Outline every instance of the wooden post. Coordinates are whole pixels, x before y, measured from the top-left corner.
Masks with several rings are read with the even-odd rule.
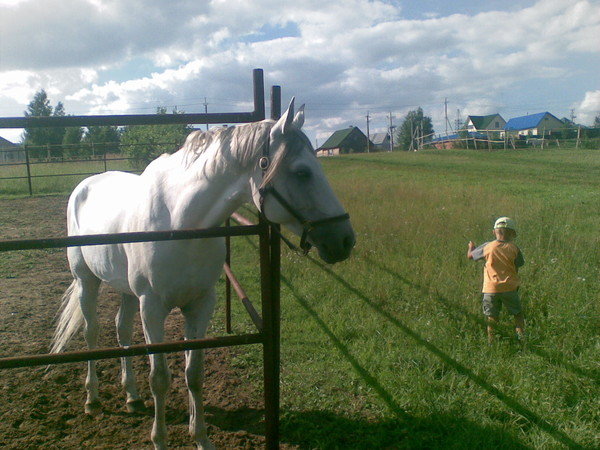
[[[576,149],[578,149],[580,144],[581,127],[580,125],[578,128],[576,144]]]

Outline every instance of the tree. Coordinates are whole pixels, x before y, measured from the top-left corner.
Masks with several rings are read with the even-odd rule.
[[[180,148],[186,137],[192,130],[191,126],[184,124],[175,124],[171,125],[142,125],[125,127],[121,137],[121,141],[123,152],[131,158],[134,166],[139,168],[144,167],[151,161],[163,153],[171,153]],[[158,107],[157,114],[166,114],[166,109]],[[177,114],[177,110],[172,113]]]
[[[58,157],[62,156],[62,143],[65,132],[65,127],[45,128],[25,128],[23,139],[24,145],[33,146],[32,156],[37,157],[42,157],[45,155],[53,157]],[[24,112],[25,117],[39,117],[64,116],[65,112],[63,104],[59,101],[55,108],[51,106],[46,92],[42,89],[34,95],[33,100],[28,104],[27,111]]]
[[[103,155],[107,153],[120,153],[120,132],[116,126],[89,126],[82,140],[85,145],[83,152],[87,155],[95,156],[98,155]]]
[[[596,128],[600,128],[600,113],[598,114],[597,114],[594,120],[593,127]]]
[[[67,127],[63,139],[63,156],[70,157],[75,157],[80,155],[80,146],[83,136],[84,132],[83,128],[79,127]]]
[[[420,107],[416,110],[409,111],[398,128],[397,141],[399,147],[405,150],[418,149],[418,138],[432,134],[434,132],[431,118],[427,116],[424,116],[422,108]]]

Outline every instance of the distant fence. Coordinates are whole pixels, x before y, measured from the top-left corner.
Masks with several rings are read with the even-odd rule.
[[[500,130],[480,130],[473,132],[459,131],[458,133],[432,134],[416,138],[418,149],[433,148],[443,149],[458,148],[482,150],[530,148],[538,148],[542,149],[551,147],[586,148],[600,148],[600,133],[596,133],[597,129],[584,129],[580,128],[569,133],[562,131],[531,136],[518,135]]]
[[[159,148],[168,148],[174,151],[180,148],[183,142],[162,142],[160,143],[140,143],[132,144],[110,143],[86,143],[37,146],[18,145],[12,148],[0,150],[0,180],[27,180],[29,195],[33,195],[33,179],[38,178],[80,176],[88,176],[108,171],[116,162],[128,167],[117,167],[122,171],[132,173],[140,173],[141,169],[138,158],[132,157],[123,152],[113,153],[125,147],[152,146]],[[78,148],[77,156],[52,156],[58,146],[63,150],[63,154],[76,153],[68,150]],[[59,173],[49,173],[45,170],[49,165],[60,166],[62,164],[67,168]],[[75,163],[81,170],[76,172],[72,171]],[[89,166],[96,167],[96,170],[84,170]],[[104,151],[108,149],[113,152]]]

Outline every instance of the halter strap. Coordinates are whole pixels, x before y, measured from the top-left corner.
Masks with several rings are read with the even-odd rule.
[[[266,218],[264,211],[264,202],[267,194],[271,194],[283,208],[287,210],[301,225],[303,229],[300,244],[300,248],[306,255],[312,246],[308,241],[308,234],[316,227],[340,221],[348,220],[350,217],[348,213],[312,221],[304,218],[270,183],[259,189],[259,201],[261,214]],[[259,161],[259,167],[262,169],[263,179],[271,163],[270,158],[270,137],[263,146],[262,156]],[[280,236],[289,247],[293,250],[297,250],[297,247],[295,246],[279,232]]]

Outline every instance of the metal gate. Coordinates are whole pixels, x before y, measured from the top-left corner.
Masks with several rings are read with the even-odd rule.
[[[0,241],[0,252],[137,242],[226,237],[227,249],[227,259],[224,267],[226,276],[226,308],[227,332],[231,334],[231,287],[235,289],[257,329],[255,333],[170,342],[147,345],[138,345],[54,354],[46,354],[4,358],[0,358],[0,369],[58,364],[189,350],[252,344],[263,344],[263,357],[266,448],[270,449],[279,448],[279,399],[280,335],[280,240],[278,226],[268,222],[262,215],[257,225],[235,213],[232,218],[241,225],[220,227],[205,229],[141,232],[20,240]],[[0,128],[92,126],[109,126],[196,123],[207,124],[256,122],[265,119],[264,77],[262,69],[253,69],[254,108],[253,112],[181,114],[39,117],[22,117],[0,118]],[[230,267],[230,236],[259,235],[261,294],[261,313],[259,314],[245,294]],[[281,87],[273,86],[271,90],[271,118],[278,119],[281,114]]]

